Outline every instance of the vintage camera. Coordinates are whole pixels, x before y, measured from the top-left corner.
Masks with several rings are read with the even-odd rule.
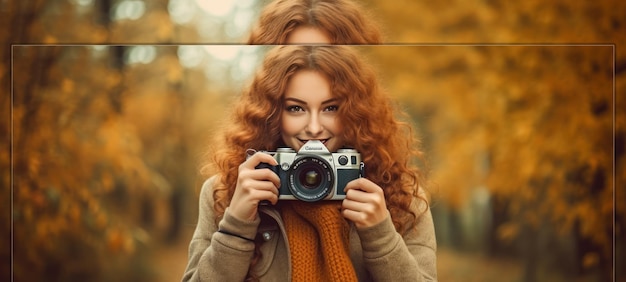
[[[290,148],[278,148],[276,152],[264,152],[273,156],[278,162],[278,166],[272,166],[265,163],[258,164],[257,169],[268,168],[278,175],[281,181],[281,186],[279,190],[279,199],[293,200],[297,199],[307,202],[314,202],[324,200],[341,200],[345,198],[344,188],[348,182],[364,176],[364,165],[361,160],[360,154],[355,149],[341,149],[332,154],[319,140],[310,140],[304,144],[298,152]]]

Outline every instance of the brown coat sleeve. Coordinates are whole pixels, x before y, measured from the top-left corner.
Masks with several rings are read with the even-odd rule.
[[[361,241],[365,266],[370,274],[373,281],[437,281],[436,256],[436,243],[433,220],[429,208],[419,218],[415,226],[403,237],[396,231],[390,217],[378,225],[368,228],[357,230]],[[423,210],[423,206],[419,209],[414,200],[414,211]]]
[[[218,228],[215,223],[213,206],[212,185],[214,177],[205,182],[200,193],[198,222],[189,247],[188,263],[182,281],[243,281],[246,276],[254,250],[254,243],[237,237],[217,232]],[[243,222],[231,216],[226,209],[223,219],[219,223],[219,228],[249,238],[254,238],[260,221],[257,217],[255,222]]]

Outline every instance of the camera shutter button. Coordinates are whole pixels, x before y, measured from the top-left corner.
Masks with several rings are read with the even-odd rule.
[[[343,155],[342,155],[338,157],[338,161],[340,165],[346,165],[348,162],[349,161],[347,156]]]

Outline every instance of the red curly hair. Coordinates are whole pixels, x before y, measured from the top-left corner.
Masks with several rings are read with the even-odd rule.
[[[358,4],[349,0],[276,0],[267,5],[263,10],[258,22],[253,28],[248,39],[248,44],[284,44],[290,32],[296,28],[302,26],[318,28],[329,36],[331,41],[335,44],[379,44],[383,42],[381,31],[377,24],[363,10]]]
[[[346,147],[354,148],[361,154],[367,170],[367,178],[383,188],[387,205],[396,229],[403,234],[419,216],[410,210],[411,202],[415,199],[427,202],[425,198],[418,193],[424,176],[414,163],[417,159],[421,160],[423,154],[417,148],[418,143],[409,124],[398,120],[395,114],[404,114],[393,106],[388,96],[382,91],[372,67],[365,63],[353,48],[348,46],[276,46],[268,52],[262,65],[255,75],[251,84],[238,99],[230,120],[225,126],[225,130],[217,142],[210,161],[202,170],[221,176],[215,185],[213,195],[215,204],[216,222],[220,220],[233,195],[237,181],[239,165],[245,161],[247,149],[274,151],[283,145],[280,132],[281,114],[285,90],[291,76],[302,70],[311,70],[319,72],[330,79],[332,95],[341,101],[338,111],[338,117],[343,126],[342,136],[347,142]]]

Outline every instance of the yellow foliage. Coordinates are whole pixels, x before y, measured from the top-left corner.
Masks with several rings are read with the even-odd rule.
[[[606,250],[612,245],[607,231],[611,225],[612,202],[611,191],[611,107],[613,101],[611,68],[613,55],[611,46],[395,46],[371,51],[384,77],[392,79],[387,88],[400,98],[416,119],[426,139],[427,154],[431,160],[433,182],[437,184],[434,202],[443,201],[448,206],[459,210],[467,204],[470,192],[477,187],[486,186],[494,197],[506,202],[509,223],[497,227],[499,238],[509,242],[519,235],[520,225],[533,227],[550,226],[561,235],[576,233],[591,240]]]
[[[75,90],[75,82],[67,78],[62,81],[61,90],[63,92],[67,94],[70,94],[74,92]]]
[[[172,24],[170,20],[170,17],[168,13],[164,11],[156,11],[149,14],[145,20],[146,22],[144,26],[148,26],[154,29],[153,31],[156,36],[155,41],[160,42],[165,42],[169,40],[173,37],[173,33],[174,29]]]
[[[598,265],[600,261],[600,257],[598,253],[585,253],[583,257],[583,268],[588,269],[589,269]]]
[[[58,43],[58,39],[51,35],[45,35],[43,39],[43,43],[46,44],[54,44]]]
[[[497,235],[499,239],[505,242],[510,242],[518,236],[519,232],[519,224],[511,222],[509,222],[498,226],[497,231]]]
[[[119,230],[112,229],[107,232],[107,236],[106,236],[108,251],[113,253],[117,253],[122,252],[125,247],[125,242],[126,242],[124,234]]]

